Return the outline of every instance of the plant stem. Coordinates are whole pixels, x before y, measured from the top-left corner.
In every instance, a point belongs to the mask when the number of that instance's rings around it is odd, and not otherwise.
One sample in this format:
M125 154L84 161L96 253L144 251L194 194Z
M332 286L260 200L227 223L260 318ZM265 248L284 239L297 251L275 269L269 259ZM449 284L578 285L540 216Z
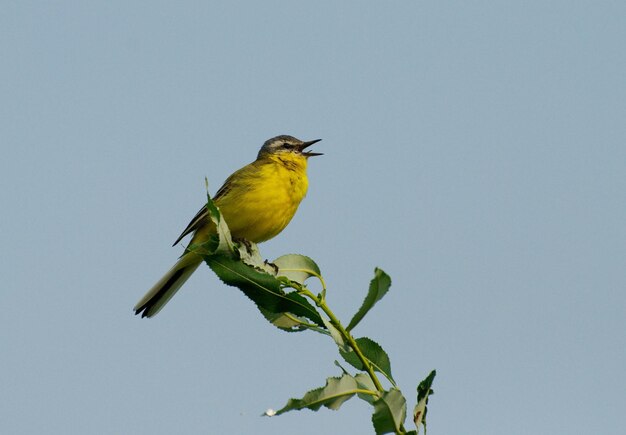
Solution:
M325 301L319 298L307 289L306 287L302 286L299 290L301 294L305 295L315 302L318 307L328 316L331 323L340 333L353 350L365 368L376 388L380 393L385 391L374 371L372 366L363 354L352 335L346 330L330 308L327 305Z

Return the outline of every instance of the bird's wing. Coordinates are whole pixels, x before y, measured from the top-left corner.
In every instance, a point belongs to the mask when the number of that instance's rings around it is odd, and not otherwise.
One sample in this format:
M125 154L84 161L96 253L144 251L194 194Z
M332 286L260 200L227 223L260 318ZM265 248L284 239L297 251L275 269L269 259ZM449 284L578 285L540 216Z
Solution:
M206 222L209 218L208 211L205 204L197 213L187 226L179 236L176 240L172 246L174 246L180 242L185 236L194 232ZM233 181L236 173L230 176L224 183L212 199L214 202L218 201L221 197L225 196L233 187Z

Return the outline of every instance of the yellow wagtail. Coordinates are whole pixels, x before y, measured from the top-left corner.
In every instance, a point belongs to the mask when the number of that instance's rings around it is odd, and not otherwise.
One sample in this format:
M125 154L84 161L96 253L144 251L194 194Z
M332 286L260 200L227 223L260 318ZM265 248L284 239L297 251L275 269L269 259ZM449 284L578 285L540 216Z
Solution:
M230 230L232 237L259 243L275 237L286 227L294 215L308 188L308 179L306 174L307 158L321 154L304 150L321 139L305 142L288 135L282 135L267 140L261 148L255 161L234 172L217 192L213 200L221 212ZM135 314L141 313L142 317L151 317L157 314L194 272L202 262L201 256L187 249L176 263L146 294L134 307ZM184 236L194 233L189 245L204 243L216 230L205 205L196 215L174 243L175 246Z

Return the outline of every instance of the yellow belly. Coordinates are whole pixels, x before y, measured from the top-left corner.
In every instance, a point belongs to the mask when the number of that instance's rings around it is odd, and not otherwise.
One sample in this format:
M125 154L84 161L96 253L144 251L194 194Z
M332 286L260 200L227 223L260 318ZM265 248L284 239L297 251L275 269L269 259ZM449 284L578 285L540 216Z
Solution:
M257 243L271 239L282 231L293 217L300 203L306 194L308 186L308 180L306 174L306 161L305 157L284 158L272 157L263 162L256 161L240 170L226 181L232 183L229 191L215 201L224 217L234 238L242 238Z

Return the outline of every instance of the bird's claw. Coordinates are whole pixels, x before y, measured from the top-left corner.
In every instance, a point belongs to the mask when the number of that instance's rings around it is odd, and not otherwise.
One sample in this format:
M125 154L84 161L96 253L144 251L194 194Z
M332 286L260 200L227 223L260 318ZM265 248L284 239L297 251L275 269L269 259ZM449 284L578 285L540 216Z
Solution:
M237 239L235 240L237 243L242 244L245 248L248 254L251 255L253 254L252 243L246 239L242 238L241 239Z
M279 270L279 267L275 264L271 262L270 263L267 259L263 261L265 265L270 267L274 269L275 270L275 274L278 274Z

